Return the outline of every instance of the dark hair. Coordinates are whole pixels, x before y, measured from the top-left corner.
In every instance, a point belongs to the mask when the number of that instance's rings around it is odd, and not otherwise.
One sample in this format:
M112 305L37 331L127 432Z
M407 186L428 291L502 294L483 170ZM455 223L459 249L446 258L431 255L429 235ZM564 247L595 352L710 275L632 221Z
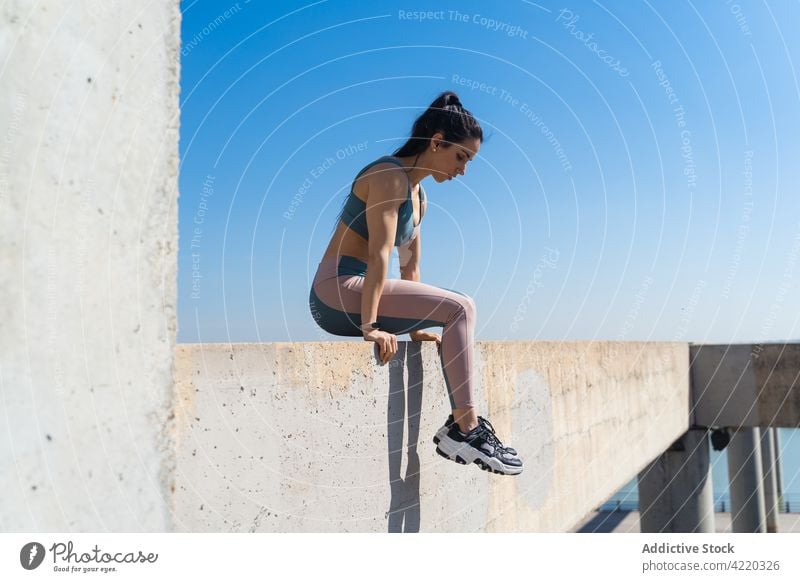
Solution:
M435 133L440 132L444 135L442 147L448 148L452 143L457 143L469 138L477 139L483 142L483 133L479 124L470 112L463 107L456 93L448 90L439 95L422 115L418 117L414 123L411 136L402 147L398 148L392 155L398 157L405 157L421 153L427 148L431 138Z

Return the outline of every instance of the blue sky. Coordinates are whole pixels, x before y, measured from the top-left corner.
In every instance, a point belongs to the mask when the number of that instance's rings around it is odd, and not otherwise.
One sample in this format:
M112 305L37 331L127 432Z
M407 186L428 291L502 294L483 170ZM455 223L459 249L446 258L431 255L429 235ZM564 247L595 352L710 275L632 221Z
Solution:
M415 119L442 90L455 90L484 127L485 142L464 176L443 185L424 180L430 204L423 222L422 281L473 295L478 307L477 340L549 339L604 339L727 342L765 341L800 338L797 303L800 274L800 198L797 193L800 122L800 85L794 63L800 63L800 44L789 23L800 21L797 3L729 2L439 2L240 2L183 2L179 228L179 341L337 341L316 327L307 306L308 289L354 175L367 163L394 150L405 140Z

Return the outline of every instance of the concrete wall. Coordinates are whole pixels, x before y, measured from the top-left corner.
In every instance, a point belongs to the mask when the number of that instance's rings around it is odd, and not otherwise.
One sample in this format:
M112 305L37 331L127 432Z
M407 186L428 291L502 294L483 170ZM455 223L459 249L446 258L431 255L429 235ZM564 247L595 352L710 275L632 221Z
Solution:
M164 0L146 4L109 0L46 2L7 0L0 8L0 283L0 389L3 410L0 431L0 529L7 531L162 531L171 527L167 501L171 488L173 456L169 424L172 411L172 359L175 341L177 221L179 6L177 0Z
M355 341L326 343L228 344L186 344L176 347L176 434L178 467L173 501L176 531L567 531L642 469L688 429L689 365L687 344L613 343L479 342L477 352L478 401L504 441L518 448L526 467L518 478L489 474L474 466L461 466L437 456L430 438L449 413L444 383L434 345L403 342L397 357L385 367L376 364L370 344Z
M703 426L754 427L777 427L800 428L800 344L774 344L713 345L691 345L691 369L694 423Z

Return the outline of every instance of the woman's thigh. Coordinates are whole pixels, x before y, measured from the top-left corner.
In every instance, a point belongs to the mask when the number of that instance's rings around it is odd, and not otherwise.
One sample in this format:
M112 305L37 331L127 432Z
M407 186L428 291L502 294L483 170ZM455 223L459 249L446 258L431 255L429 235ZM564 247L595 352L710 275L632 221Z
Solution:
M377 319L382 330L396 334L400 334L437 326L442 327L461 310L469 306L473 299L463 294L424 283L399 279L388 279L384 282L383 291L379 302ZM316 283L312 292L312 304L315 300L320 318L314 317L322 328L334 334L360 336L361 314L361 303L364 276L338 276Z

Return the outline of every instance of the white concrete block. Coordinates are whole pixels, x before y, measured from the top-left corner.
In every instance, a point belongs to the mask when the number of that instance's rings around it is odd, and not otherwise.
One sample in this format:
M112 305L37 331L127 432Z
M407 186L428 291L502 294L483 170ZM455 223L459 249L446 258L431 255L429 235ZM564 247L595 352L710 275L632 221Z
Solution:
M450 411L435 346L403 341L397 357L386 366L376 365L370 344L355 342L254 344L181 344L176 351L178 473L174 500L177 531L568 531L688 429L688 346L684 344L501 342L477 343L478 411L489 418L503 441L514 446L527 464L519 477L491 475L474 466L460 466L437 455L431 437Z
M174 460L170 434L172 362L176 331L177 169L180 18L178 1L164 0L146 6L119 1L34 2L10 0L0 10L0 51L4 65L0 79L0 281L5 296L0 310L0 387L3 411L0 433L0 521L5 531L165 531L171 527L168 505Z

